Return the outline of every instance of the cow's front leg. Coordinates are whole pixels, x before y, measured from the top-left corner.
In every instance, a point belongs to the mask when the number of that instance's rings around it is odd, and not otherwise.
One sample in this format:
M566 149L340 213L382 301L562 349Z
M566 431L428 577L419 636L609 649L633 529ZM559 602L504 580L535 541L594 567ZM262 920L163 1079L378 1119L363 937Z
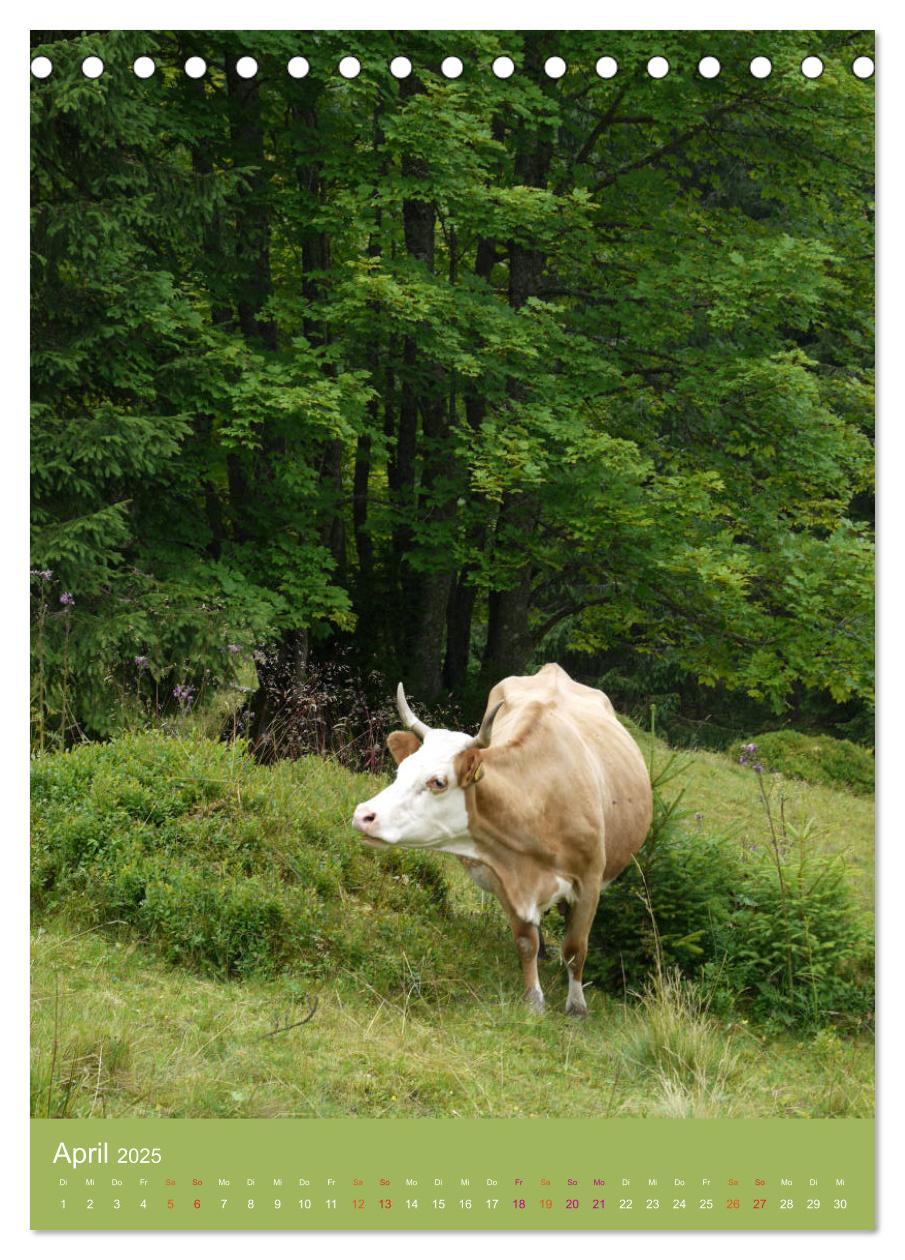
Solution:
M540 985L537 965L540 940L540 934L537 926L530 922L513 917L511 923L516 946L522 966L524 981L524 1001L537 1012L544 1012L544 998Z
M583 990L582 978L590 929L594 919L599 899L599 888L595 887L591 894L582 894L570 908L566 925L566 930L562 948L562 956L568 969L569 987L565 1010L572 1017L585 1017L588 1012Z

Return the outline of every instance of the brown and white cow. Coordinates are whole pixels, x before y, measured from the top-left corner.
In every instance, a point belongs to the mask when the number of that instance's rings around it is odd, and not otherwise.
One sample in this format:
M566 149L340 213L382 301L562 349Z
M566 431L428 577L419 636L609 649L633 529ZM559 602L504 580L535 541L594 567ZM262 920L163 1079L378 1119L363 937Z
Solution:
M367 844L445 851L459 857L479 886L497 895L509 919L524 973L526 1001L540 1011L544 1004L537 968L541 915L557 903L567 916L562 952L570 976L566 1012L577 1017L588 1013L581 983L589 933L602 889L618 876L644 842L652 817L652 794L647 768L638 746L617 719L611 701L602 692L575 682L557 664L547 664L531 677L508 677L493 687L478 737L429 727L413 715L400 683L396 702L407 731L392 732L386 742L398 766L395 781L370 800L357 806L352 822Z

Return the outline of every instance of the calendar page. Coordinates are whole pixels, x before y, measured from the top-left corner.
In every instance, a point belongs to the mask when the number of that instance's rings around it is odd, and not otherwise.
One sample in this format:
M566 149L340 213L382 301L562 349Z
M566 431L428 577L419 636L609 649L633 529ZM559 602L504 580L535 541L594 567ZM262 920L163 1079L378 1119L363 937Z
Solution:
M874 803L873 568L874 50L872 31L312 30L32 31L32 556L31 563L32 967L31 1218L33 1230L836 1231L874 1228Z

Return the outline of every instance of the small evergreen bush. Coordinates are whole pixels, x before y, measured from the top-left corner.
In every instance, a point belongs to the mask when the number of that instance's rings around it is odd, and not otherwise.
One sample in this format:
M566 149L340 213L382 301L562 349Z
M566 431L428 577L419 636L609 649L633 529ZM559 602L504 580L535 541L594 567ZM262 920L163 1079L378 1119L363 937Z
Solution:
M720 837L687 830L675 804L666 804L658 794L655 798L655 814L651 832L637 859L602 896L592 932L586 969L587 975L614 993L640 991L657 964L658 939L665 964L690 976L713 955L716 928L732 915L732 892L742 881L742 862L739 850Z
M745 864L745 879L733 897L732 914L713 928L713 957L702 967L702 977L714 987L714 1009L744 1007L757 1020L790 1028L859 1023L871 1017L874 1002L873 947L870 919L856 906L847 885L842 860L795 854L781 861L782 885L776 864L766 852L753 854Z
M651 974L671 969L702 983L715 1013L744 1013L760 1022L790 1029L862 1022L871 1018L874 992L872 927L868 916L858 908L847 882L843 860L811 853L806 829L799 834L766 816L764 844L744 851L737 843L689 827L689 813L680 809L681 796L667 804L655 789L655 811L650 836L634 862L605 893L592 930L586 975L613 993L642 993Z

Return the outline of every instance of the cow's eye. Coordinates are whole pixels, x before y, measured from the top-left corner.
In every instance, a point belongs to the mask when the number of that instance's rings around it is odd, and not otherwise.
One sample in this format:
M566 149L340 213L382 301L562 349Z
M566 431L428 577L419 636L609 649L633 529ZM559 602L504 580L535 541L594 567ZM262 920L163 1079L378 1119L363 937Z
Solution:
M446 790L449 782L445 776L432 776L427 782L427 786L433 793L440 793Z

